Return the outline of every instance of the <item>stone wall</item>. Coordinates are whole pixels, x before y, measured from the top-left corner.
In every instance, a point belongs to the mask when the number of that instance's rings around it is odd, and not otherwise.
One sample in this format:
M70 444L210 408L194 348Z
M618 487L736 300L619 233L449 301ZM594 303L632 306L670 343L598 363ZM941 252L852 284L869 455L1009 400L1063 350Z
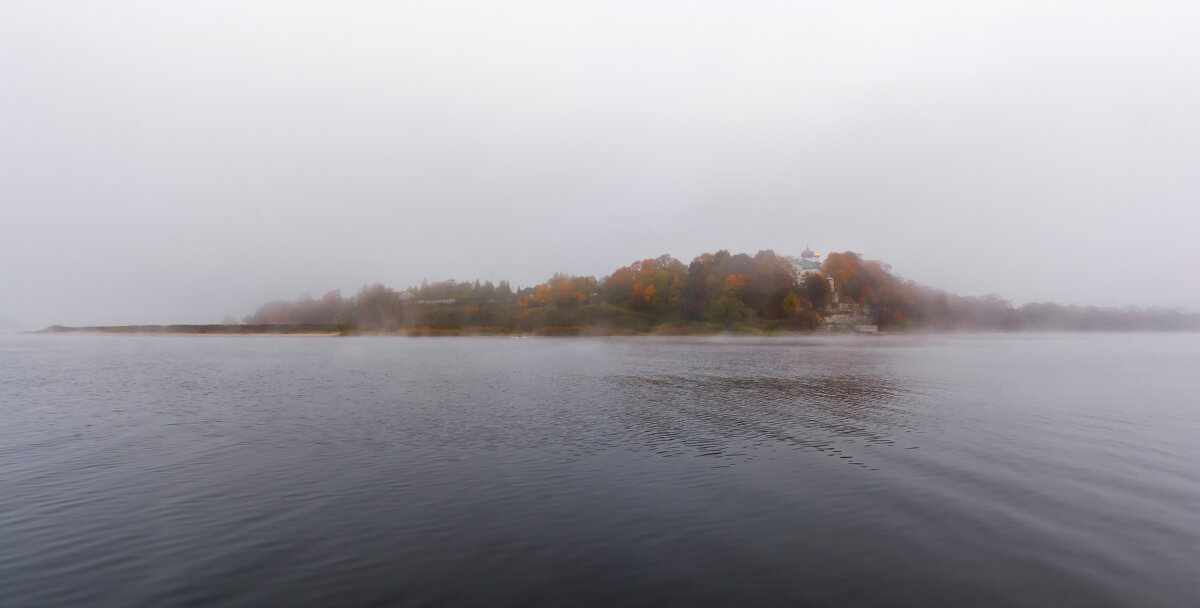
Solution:
M876 333L878 329L873 311L868 306L848 303L842 303L831 307L823 316L822 327L827 331L846 331L866 333Z

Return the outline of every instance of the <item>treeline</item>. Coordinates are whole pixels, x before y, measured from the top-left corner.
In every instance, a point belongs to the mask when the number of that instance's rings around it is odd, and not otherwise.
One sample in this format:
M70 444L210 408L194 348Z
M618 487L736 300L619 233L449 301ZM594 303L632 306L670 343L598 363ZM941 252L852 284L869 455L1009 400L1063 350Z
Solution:
M800 275L788 260L768 250L752 256L721 251L699 255L688 264L668 255L636 261L603 278L555 275L543 284L515 289L508 283L440 281L397 291L379 284L364 287L355 295L346 297L336 290L316 299L306 296L295 302L271 302L243 320L248 324L295 324L348 326L370 331L459 330L470 327L487 332L540 331L547 333L628 332L686 333L735 329L759 331L813 331L831 314L837 312L827 278L833 277L840 303L866 312L881 330L1200 330L1200 315L1160 309L1114 309L1036 304L1017 307L997 296L962 297L893 276L888 265L849 252L829 254L820 271Z
M923 329L945 331L971 330L978 331L1200 331L1200 314L1161 308L1144 309L1133 307L1123 309L1041 303L1030 303L1018 307L995 294L978 297L964 297L902 279L890 273L891 267L878 261L869 261L854 253L834 253L829 255L822 267L822 274L835 277L840 301L869 305L880 328L894 330Z
M282 335L330 335L351 333L355 328L348 326L293 324L178 324L174 325L135 325L113 326L71 326L53 325L36 333L90 333L113 334L163 334L186 335L255 335L259 334Z
M363 287L357 294L347 297L335 290L319 298L306 296L295 302L272 301L244 319L247 324L316 324L347 325L371 330L388 331L416 328L449 329L472 327L520 331L548 327L589 327L610 330L686 332L697 330L734 328L812 330L822 322L820 311L830 300L828 284L817 274L801 280L790 262L768 250L752 256L723 251L700 255L687 265L668 255L637 261L601 278L557 274L542 284L514 290L508 282L426 282L398 292L380 284Z

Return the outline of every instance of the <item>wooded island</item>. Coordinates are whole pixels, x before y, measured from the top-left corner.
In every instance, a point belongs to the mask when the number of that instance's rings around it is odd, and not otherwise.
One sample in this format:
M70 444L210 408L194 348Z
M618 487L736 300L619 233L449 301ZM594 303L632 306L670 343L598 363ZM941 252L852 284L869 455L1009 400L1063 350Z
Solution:
M514 289L509 283L440 281L397 291L380 284L366 286L349 298L334 290L321 297L267 303L239 324L209 325L74 327L53 326L46 332L72 332L206 334L333 334L386 333L406 335L594 335L743 333L947 331L1175 331L1200 329L1200 315L1171 309L1101 308L1039 303L1016 306L998 296L963 297L894 276L888 265L851 252L831 253L823 260L807 249L798 259L763 250L752 256L721 251L699 255L688 264L668 255L633 262L602 278L557 274L541 285Z

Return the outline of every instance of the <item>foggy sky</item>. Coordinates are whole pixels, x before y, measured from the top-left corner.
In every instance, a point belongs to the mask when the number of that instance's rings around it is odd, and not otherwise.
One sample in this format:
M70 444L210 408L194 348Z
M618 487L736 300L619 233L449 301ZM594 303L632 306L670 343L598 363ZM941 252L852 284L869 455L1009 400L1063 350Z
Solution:
M35 329L51 324L203 323L247 315L264 302L381 282L397 289L433 279L508 279L516 285L535 285L556 272L601 276L636 259L671 253L686 263L704 251L858 251L907 278L965 295L999 294L1014 301L1200 308L1200 36L1198 3L734 2L68 2L0 1L0 327Z

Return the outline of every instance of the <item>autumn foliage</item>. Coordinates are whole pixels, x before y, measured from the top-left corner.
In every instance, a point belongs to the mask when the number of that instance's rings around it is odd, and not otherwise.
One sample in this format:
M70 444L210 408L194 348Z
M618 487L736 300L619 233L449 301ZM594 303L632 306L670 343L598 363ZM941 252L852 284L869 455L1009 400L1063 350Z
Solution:
M336 290L316 299L306 295L296 302L271 302L244 319L247 324L349 326L371 331L453 332L465 327L493 331L537 331L557 335L573 335L591 330L671 333L731 329L810 331L821 327L824 316L835 312L828 280L832 276L840 303L860 306L882 330L1159 330L1200 329L1200 316L1171 310L1112 309L1036 304L1017 307L997 296L963 297L917 284L892 274L889 265L849 252L828 254L821 271L799 275L790 262L771 251L761 251L753 256L720 251L699 255L687 265L669 255L635 261L600 279L556 274L543 284L513 290L509 283L440 281L397 291L379 284L364 287L348 298Z

